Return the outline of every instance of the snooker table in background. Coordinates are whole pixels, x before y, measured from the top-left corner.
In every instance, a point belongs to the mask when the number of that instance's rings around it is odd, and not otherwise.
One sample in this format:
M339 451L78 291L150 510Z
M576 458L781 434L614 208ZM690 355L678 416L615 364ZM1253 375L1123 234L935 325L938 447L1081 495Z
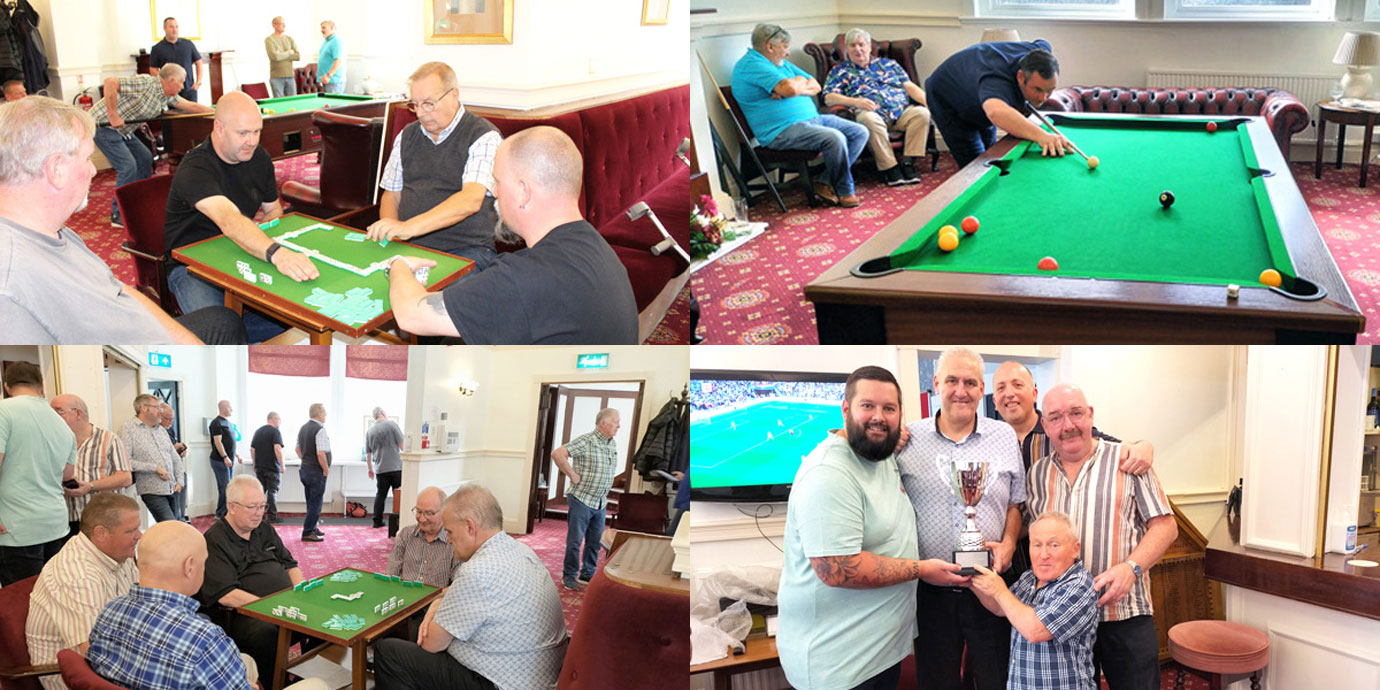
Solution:
M1029 142L1008 136L807 286L805 296L815 304L820 343L989 342L1163 342L1190 343L1353 342L1365 323L1262 117L1160 116L1046 113L1065 134L1102 164L1091 171L1081 157L1046 158ZM935 246L938 229L971 215L979 218L981 228L946 255ZM1261 270L1275 267L1284 277L1283 289L1271 289L1257 282ZM1044 255L1058 259L1058 271L1037 270ZM1169 189L1177 200L1166 210L1158 195ZM1228 299L1227 284L1241 285L1239 299ZM1215 134L1205 131L1209 119L1220 124Z
M383 116L388 100L364 95L336 94L304 94L295 96L257 100L264 118L260 144L274 160L321 150L322 146L320 131L312 125L311 114L324 107L343 114L366 118ZM157 121L162 125L164 150L172 157L173 167L192 148L210 136L214 117L208 113L187 115L169 115Z
M344 568L321 577L323 585L307 592L290 588L259 599L240 608L241 614L279 625L276 671L270 690L282 690L288 665L287 654L293 630L351 649L353 686L354 690L365 690L366 649L370 643L417 611L423 610L442 590L426 585L406 586L399 582L380 580L371 572L348 568ZM365 619L364 626L356 630L332 630L322 625L333 616L351 614ZM299 608L307 617L306 622L275 615L271 611L278 606ZM373 607L394 596L406 602L386 614L374 614ZM336 572L353 571L363 576L352 582L337 582L330 579ZM294 665L314 656L326 647L320 646L294 659ZM331 598L335 594L351 594L358 591L364 594L352 601Z
M187 265L191 273L225 291L226 306L239 313L247 305L268 316L308 332L312 344L331 344L333 331L355 338L380 333L392 320L388 279L381 270L362 276L319 260L312 260L321 274L317 279L298 283L280 273L272 264L248 255L223 234L172 251L173 258ZM332 226L333 230L315 230L290 241L362 268L397 254L433 259L439 263L428 272L427 285L429 291L439 291L473 269L471 260L404 242L390 242L385 248L376 242L354 242L343 239L349 235L363 236L363 232L299 213L288 213L281 217L279 225L265 230L268 237L278 237L291 231L318 223ZM371 299L382 299L384 311L365 322L354 324L340 321L325 315L305 301L317 287L337 294L361 287L373 289ZM245 281L237 269L237 261L246 261L255 274L268 273L273 279L272 284Z

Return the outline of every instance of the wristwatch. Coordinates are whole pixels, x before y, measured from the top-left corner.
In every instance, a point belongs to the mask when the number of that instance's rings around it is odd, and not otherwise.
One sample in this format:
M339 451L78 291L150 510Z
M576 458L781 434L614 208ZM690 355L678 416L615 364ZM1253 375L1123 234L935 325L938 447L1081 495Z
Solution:
M382 267L386 278L390 276L390 272L391 266L395 261L400 259L404 261L409 270L412 270L410 262L404 257L399 256L392 260L390 260Z
M282 249L282 245L276 242L275 242L265 251L265 261L272 263L272 259L275 253L280 249Z
M1128 558L1124 561L1132 567L1134 574L1137 578L1141 577L1143 571L1140 565L1134 561Z

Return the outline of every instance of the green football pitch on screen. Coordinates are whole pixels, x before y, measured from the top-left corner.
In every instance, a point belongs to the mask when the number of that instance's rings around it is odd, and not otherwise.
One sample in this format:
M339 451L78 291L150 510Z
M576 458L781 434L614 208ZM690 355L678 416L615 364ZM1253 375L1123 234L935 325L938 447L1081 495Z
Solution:
M839 403L812 403L768 399L745 408L721 413L691 424L691 482L697 488L786 484L792 482L803 458L825 439L829 429L843 426Z

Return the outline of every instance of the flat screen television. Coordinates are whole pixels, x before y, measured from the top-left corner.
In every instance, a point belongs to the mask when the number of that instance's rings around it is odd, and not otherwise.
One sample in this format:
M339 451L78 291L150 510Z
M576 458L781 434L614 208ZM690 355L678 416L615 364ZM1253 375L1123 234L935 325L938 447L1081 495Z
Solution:
M825 438L829 430L843 427L841 410L847 373L692 370L690 375L691 433L690 483L692 500L754 503L786 501L801 461Z

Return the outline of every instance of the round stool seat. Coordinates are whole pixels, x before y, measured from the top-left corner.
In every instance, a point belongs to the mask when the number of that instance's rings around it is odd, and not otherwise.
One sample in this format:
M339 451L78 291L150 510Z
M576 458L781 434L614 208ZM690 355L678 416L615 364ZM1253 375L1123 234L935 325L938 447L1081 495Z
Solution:
M1252 627L1234 622L1213 620L1200 620L1177 624L1170 629L1168 635L1171 654L1175 661L1187 667L1210 673L1227 674L1249 674L1264 668L1269 660L1269 639L1265 634Z

